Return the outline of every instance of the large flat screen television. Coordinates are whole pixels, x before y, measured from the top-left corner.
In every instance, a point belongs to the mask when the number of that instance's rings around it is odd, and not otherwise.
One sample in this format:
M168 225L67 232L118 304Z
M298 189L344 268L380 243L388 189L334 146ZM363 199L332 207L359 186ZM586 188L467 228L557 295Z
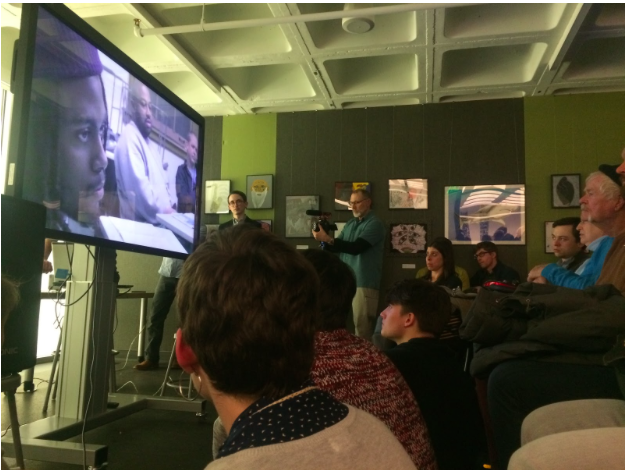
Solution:
M12 84L16 97L12 124L19 127L11 136L10 160L15 162L15 196L43 204L46 208L46 237L125 250L182 258L191 252L199 237L199 210L203 149L204 119L185 103L64 5L37 5L25 3Z

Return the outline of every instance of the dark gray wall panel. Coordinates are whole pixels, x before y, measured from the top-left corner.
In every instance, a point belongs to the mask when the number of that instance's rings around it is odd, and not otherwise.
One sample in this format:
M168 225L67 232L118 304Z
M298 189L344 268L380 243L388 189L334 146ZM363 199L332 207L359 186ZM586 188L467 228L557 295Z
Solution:
M333 221L345 221L352 217L350 212L333 210L333 190L335 181L368 181L372 182L375 213L390 227L391 223L425 223L428 227L428 240L444 234L444 187L451 185L501 184L524 183L523 100L495 100L458 103L284 114L278 115L276 179L277 195L275 232L284 236L284 196L292 194L315 194L321 196L321 210L333 212ZM392 178L427 178L429 183L429 208L425 210L388 210L388 180ZM417 270L425 265L423 255L409 256L389 253L388 234L384 269L383 290L397 280L414 276ZM526 246L502 246L500 248L501 258L526 276ZM454 246L457 262L471 273L477 269L470 246ZM287 239L290 243L316 246L314 238L302 239ZM416 269L402 269L402 264L416 264Z

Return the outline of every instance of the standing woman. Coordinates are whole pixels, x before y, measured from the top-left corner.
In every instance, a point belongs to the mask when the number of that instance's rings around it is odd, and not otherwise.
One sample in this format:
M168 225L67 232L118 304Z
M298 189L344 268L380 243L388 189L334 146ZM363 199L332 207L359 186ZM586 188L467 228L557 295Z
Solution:
M449 289L462 288L462 282L456 273L454 257L452 244L450 240L444 237L438 237L427 247L426 262L428 272L421 278L437 285L448 287Z

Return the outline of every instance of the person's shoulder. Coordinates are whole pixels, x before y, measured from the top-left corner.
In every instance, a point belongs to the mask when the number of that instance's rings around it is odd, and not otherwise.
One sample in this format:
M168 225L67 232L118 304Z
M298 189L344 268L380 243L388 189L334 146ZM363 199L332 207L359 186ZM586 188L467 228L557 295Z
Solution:
M231 220L228 221L220 224L218 228L219 230L223 230L232 226L233 225L233 221Z

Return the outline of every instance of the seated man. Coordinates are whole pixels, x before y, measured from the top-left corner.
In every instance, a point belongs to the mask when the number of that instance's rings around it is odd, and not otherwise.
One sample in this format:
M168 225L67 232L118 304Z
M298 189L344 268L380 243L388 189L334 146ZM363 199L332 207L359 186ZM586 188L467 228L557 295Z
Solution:
M528 282L540 282L540 277L554 285L577 289L582 289L595 284L601 273L605 257L611 246L614 238L606 236L601 227L587 220L582 219L576 230L580 233L580 240L592 254L575 272L569 270L555 263L544 265L539 265L532 269L528 275Z
M489 241L485 241L477 244L474 249L474 257L481 268L472 276L470 281L471 287L481 287L485 282L494 281L504 281L512 283L520 281L520 276L515 270L500 262L499 258L497 245Z
M479 451L483 448L485 437L473 382L464 372L455 359L453 351L442 341L438 339L446 324L452 308L450 299L443 289L431 283L417 279L401 281L395 284L387 294L388 307L382 312L382 336L393 340L398 346L388 351L388 355L398 368L414 394L426 421L440 470L477 468Z
M401 445L383 423L367 413L339 402L326 392L316 387L309 379L314 357L314 341L315 327L319 320L319 279L312 267L297 251L270 233L246 224L215 233L186 260L178 286L178 308L182 327L176 349L179 364L189 372L199 393L213 402L228 436L217 457L207 468L216 469L261 468L266 469L373 468L413 469L414 465Z
M316 249L308 249L303 254L310 261L321 280L320 303L321 321L315 340L315 356L311 376L315 384L338 400L370 413L385 423L402 444L418 469L436 469L436 462L429 438L426 425L418 405L410 389L393 363L369 341L349 333L345 326L351 311L352 300L356 291L356 280L350 268L337 257L328 252Z
M577 228L582 220L578 217L567 217L554 221L552 227L552 239L554 254L558 259L556 264L570 271L575 272L584 262L589 256L585 249L585 245L581 242L579 230Z

